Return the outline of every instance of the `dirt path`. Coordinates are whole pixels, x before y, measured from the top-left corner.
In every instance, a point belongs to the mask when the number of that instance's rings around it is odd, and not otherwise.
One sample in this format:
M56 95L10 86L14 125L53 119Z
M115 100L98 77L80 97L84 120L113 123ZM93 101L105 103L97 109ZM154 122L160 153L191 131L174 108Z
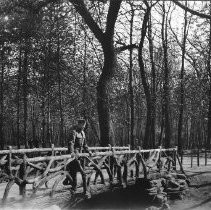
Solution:
M183 200L179 200L173 201L171 202L171 206L172 210L193 210L191 209L198 210L210 210L211 208L211 165L207 166L205 166L189 168L186 168L186 173L190 176L191 182L191 184L189 192Z

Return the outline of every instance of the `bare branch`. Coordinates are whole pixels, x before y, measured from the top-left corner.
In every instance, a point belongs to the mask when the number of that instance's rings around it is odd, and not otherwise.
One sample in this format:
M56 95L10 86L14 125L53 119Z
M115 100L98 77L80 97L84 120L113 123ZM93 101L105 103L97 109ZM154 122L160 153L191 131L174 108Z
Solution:
M110 3L107 17L106 32L105 31L106 37L111 39L113 36L114 32L114 28L118 14L122 0L110 0Z
M103 43L104 39L104 34L103 32L98 25L94 20L91 15L89 11L87 9L83 0L69 0L74 6L77 12L81 15L85 22L94 34L100 43Z
M211 19L211 16L203 13L201 13L192 9L191 9L188 7L182 4L177 0L172 0L176 5L185 10L189 12L194 15L196 15L202 18Z
M116 53L118 53L122 52L126 50L134 49L138 49L138 46L135 44L131 44L133 45L125 45L121 47L119 47L115 49Z

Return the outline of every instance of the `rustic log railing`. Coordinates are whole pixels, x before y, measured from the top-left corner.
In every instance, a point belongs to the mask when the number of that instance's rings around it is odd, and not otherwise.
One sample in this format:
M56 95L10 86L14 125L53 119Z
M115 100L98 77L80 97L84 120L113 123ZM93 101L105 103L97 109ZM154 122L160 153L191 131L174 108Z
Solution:
M67 165L74 160L77 160L83 169L81 173L84 194L89 196L90 188L91 184L96 184L99 177L101 179L101 183L105 184L105 180L109 181L111 185L119 184L117 185L127 186L129 178L138 179L142 173L146 179L151 171L155 170L159 173L163 171L169 171L176 168L176 159L180 161L177 152L177 148L144 150L139 149L137 150L132 150L128 147L112 147L96 147L96 149L92 148L92 151L96 151L91 156L87 153L76 153L61 155L59 156L55 155L55 151L64 151L63 148L51 148L52 155L48 156L31 157L27 157L27 153L41 151L45 151L49 152L49 149L33 149L29 150L22 149L18 151L11 148L8 150L0 151L0 183L6 183L4 194L2 200L4 204L11 188L15 184L17 184L19 188L19 192L24 198L26 195L26 185L32 185L32 192L31 196L35 195L39 189L43 186L50 189L51 191L50 195L53 196L58 186L66 176L71 184L72 179L70 171L65 170ZM179 162L181 171L182 171L182 164ZM98 150L105 150L102 152Z
M68 148L64 147L54 147L54 144L52 144L51 148L41 148L23 149L14 149L11 147L10 146L8 150L0 150L0 155L3 155L11 153L14 154L34 153L38 153L57 152L68 152ZM111 150L111 146L107 146L109 147L89 147L89 150L93 151L110 150ZM113 146L112 148L116 150L130 150L130 145L126 146Z

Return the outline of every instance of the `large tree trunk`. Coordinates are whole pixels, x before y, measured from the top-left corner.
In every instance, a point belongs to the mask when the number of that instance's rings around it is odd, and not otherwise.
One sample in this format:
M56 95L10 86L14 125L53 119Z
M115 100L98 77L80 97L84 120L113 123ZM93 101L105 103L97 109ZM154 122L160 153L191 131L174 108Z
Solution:
M97 104L99 121L100 129L100 134L101 144L102 146L106 146L109 144L113 144L114 140L112 134L111 124L110 103L110 99L109 95L112 80L116 66L116 57L113 46L107 46L104 50L104 66L97 87ZM109 42L108 45L112 45Z
M169 81L170 73L168 65L168 58L167 31L167 17L165 9L165 4L163 0L163 9L162 28L161 34L162 38L163 52L163 58L164 76L164 83L163 87L164 95L164 107L165 131L165 137L164 144L165 148L166 148L170 147L171 137L171 131L170 112L170 96Z
M129 86L130 104L130 140L131 148L134 149L135 144L134 127L135 123L134 110L134 98L133 81L133 50L131 47L129 54L129 60L130 64L129 69ZM131 12L130 29L130 45L134 44L133 43L133 25L134 13L134 9L131 3Z
M99 121L100 129L100 137L102 146L107 146L107 144L112 143L114 139L112 138L111 119L110 109L109 96L109 91L111 82L115 71L116 65L116 56L113 43L114 29L120 7L122 0L110 0L109 8L108 11L106 25L106 29L104 33L92 17L85 4L83 0L69 0L74 6L76 10L83 18L85 22L98 40L101 44L103 49L104 57L104 65L97 87L97 104Z
M186 31L187 25L187 12L185 9L184 22L184 30L183 35L182 52L182 61L180 77L181 84L180 85L180 96L179 113L178 130L178 148L179 154L182 150L183 148L182 137L183 125L183 121L184 103L184 76L185 70L184 66L185 58L185 50L187 34L187 29ZM186 2L186 7L187 5L187 0Z
M152 148L155 148L155 143L156 139L155 134L156 116L156 69L154 59L153 41L152 36L152 29L151 16L151 12L150 14L148 27L149 51L150 55L151 69L151 74L152 80L151 78L152 83L151 92L151 113L148 114L151 114L151 131L150 129L151 135L151 144Z
M138 54L138 59L141 76L143 86L146 99L147 109L147 115L146 120L145 135L143 145L144 148L146 148L150 146L150 139L151 121L151 115L152 117L151 108L151 97L149 85L148 85L146 76L144 63L143 58L143 50L144 40L146 35L147 27L148 22L151 9L148 5L142 25L141 38L139 45Z
M57 31L58 35L57 40L57 69L58 81L58 85L59 103L59 114L60 118L59 129L59 142L58 142L62 147L65 146L64 131L64 122L63 105L63 101L62 84L62 74L60 66L60 33L59 24L59 20L57 20ZM61 7L60 2L58 2L58 9Z

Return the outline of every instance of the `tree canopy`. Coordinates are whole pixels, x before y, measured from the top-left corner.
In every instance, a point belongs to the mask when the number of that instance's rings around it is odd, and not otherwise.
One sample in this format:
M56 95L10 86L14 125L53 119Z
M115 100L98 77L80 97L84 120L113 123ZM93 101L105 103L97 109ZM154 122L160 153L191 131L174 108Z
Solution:
M140 146L147 148L162 145L166 147L178 145L179 149L191 147L210 147L211 137L211 73L210 69L211 47L211 3L206 1L174 1L98 0L18 0L12 1L6 0L0 3L0 45L1 57L0 67L0 144L2 149L9 145L20 147L48 147L52 143L63 146L67 145L69 131L78 118L83 117L88 121L86 132L89 145L124 145L129 144L133 147Z

